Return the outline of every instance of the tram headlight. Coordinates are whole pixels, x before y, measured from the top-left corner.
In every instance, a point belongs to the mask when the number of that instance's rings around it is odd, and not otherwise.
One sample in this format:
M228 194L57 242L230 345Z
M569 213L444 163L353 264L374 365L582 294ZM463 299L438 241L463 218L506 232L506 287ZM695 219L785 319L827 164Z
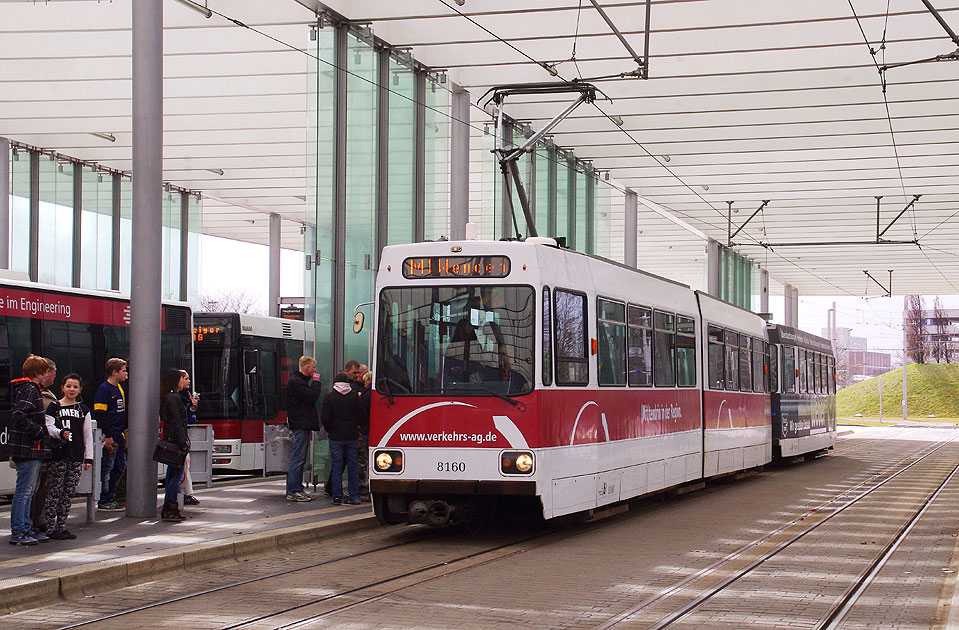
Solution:
M534 457L532 453L528 451L506 451L501 454L501 472L505 475L528 475L532 473L534 469Z
M393 450L378 450L374 452L374 466L377 472L390 473L394 473L401 472L403 468L403 455L401 451Z

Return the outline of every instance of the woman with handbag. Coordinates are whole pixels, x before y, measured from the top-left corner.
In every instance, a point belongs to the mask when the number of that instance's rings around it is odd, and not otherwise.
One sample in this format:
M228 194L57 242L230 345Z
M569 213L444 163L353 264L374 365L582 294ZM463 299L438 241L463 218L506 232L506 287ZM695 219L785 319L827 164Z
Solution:
M161 383L160 417L163 425L163 440L159 442L154 458L163 460L167 465L164 503L161 514L161 520L171 522L181 522L186 518L180 513L177 500L180 484L183 477L183 466L190 447L187 431L187 410L178 393L187 386L187 380L177 368L169 368L164 372Z

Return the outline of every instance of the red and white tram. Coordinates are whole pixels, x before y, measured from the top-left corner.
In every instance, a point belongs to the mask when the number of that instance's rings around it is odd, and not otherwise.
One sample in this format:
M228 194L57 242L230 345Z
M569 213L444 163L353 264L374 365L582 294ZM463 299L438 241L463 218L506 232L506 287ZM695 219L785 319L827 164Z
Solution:
M370 435L370 475L374 509L381 523L422 522L438 525L488 516L496 503L531 503L546 519L586 511L693 481L762 465L771 461L774 444L770 406L769 357L765 323L759 316L668 280L557 246L553 239L532 237L523 242L479 241L420 243L385 247L376 285L375 386Z

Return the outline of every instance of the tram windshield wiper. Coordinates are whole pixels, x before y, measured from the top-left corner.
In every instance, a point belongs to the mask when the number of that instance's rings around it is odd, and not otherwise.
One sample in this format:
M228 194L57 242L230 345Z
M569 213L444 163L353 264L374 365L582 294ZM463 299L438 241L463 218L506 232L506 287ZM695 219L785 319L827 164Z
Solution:
M482 392L499 398L513 405L517 405L519 401L507 395L489 388L474 388L452 387L448 387L444 390L450 392L455 391L478 392Z

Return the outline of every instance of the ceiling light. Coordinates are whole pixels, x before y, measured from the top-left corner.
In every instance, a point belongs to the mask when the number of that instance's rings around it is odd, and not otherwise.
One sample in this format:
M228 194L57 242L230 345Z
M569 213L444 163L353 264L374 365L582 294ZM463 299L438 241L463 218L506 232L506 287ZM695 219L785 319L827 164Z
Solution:
M94 136L107 141L112 142L116 142L116 137L112 133L100 132L91 132L90 135Z
M662 159L666 162L669 162L671 159L669 155L661 155Z
M210 18L212 15L212 11L207 7L199 4L190 0L176 0L181 4L201 14L206 18Z
M707 184L703 184L702 187L703 190L707 191L709 190L709 186Z
M224 171L221 169L205 169L206 171L222 176L224 175Z
M455 3L459 6L464 6L465 4L465 0L454 0Z
M624 121L622 117L617 115L612 115L611 117L610 115L610 120L615 124L620 127L624 125Z

